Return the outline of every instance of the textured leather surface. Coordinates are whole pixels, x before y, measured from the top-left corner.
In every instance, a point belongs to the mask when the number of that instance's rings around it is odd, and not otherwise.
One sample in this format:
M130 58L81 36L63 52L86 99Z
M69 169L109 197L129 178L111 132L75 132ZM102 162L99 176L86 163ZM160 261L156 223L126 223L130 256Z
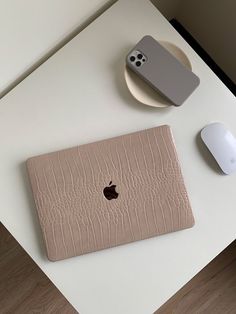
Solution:
M110 139L39 156L31 158L27 161L27 165L38 214L46 245L49 260L58 260L127 243L186 228L193 226L194 220L171 132L168 125L154 128ZM104 188L109 185L110 181L116 186L116 190L119 194L117 199L107 200L103 193Z

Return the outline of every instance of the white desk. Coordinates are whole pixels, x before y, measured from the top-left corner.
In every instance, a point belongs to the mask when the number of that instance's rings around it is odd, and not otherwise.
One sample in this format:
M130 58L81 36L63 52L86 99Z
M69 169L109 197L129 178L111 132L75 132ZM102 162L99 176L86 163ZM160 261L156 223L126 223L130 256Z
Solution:
M3 223L41 268L81 314L142 314L151 313L160 306L229 244L235 238L236 226L236 195L235 191L236 175L224 176L219 174L211 164L209 154L201 148L196 136L200 129L207 123L217 120L224 122L236 135L236 103L234 97L188 45L175 31L159 12L146 0L120 0L48 61L33 73L0 101L1 162L0 167L0 218ZM107 250L53 263L46 259L37 218L25 170L25 160L30 156L143 129L167 123L172 126L186 183L196 220L196 226L191 229ZM123 66L125 54L144 34L150 34L156 38L170 41L184 49L201 81L200 86L182 107L160 110L140 105L130 96L123 79Z
M0 97L16 81L22 79L25 73L33 67L52 50L62 41L91 18L98 11L106 4L112 1L107 0L95 0L91 1L83 0L35 0L37 1L25 0L21 1L17 0L0 0L0 48Z

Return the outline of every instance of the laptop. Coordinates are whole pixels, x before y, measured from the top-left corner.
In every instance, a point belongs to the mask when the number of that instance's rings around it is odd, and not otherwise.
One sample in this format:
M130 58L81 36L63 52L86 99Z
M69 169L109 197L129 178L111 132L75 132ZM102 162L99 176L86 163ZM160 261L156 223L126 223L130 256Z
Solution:
M34 157L27 160L27 167L40 223L46 247L47 255L50 260L55 261L128 243L191 227L194 225L194 219L182 174L171 130L168 125L161 126L105 140Z

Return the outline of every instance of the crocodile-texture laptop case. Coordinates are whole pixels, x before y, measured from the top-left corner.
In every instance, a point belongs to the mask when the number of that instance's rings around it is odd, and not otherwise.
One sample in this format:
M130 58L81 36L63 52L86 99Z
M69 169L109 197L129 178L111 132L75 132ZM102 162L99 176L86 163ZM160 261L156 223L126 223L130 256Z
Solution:
M103 249L179 230L193 226L194 220L171 131L169 126L162 126L97 142L42 155L30 158L27 162L27 166L37 210L46 246L48 258L54 261Z

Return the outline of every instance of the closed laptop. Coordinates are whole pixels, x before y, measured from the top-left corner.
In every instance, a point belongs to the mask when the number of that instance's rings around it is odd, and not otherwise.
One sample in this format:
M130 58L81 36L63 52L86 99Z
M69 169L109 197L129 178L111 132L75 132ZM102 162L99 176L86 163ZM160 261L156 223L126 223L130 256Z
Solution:
M30 158L27 162L29 176L49 259L54 261L120 245L191 227L193 226L194 220L171 131L169 126L165 125L105 140Z

